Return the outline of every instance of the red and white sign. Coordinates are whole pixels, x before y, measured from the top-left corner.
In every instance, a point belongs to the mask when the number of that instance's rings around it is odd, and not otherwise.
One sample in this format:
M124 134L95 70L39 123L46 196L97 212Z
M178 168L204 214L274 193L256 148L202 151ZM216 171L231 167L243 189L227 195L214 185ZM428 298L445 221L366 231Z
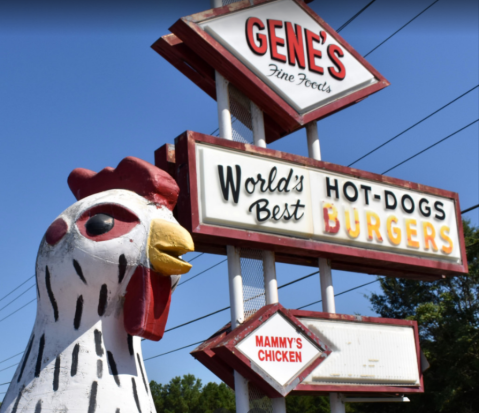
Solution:
M286 132L290 132L348 106L389 85L387 81L338 34L301 0L254 0L238 2L221 8L210 10L180 19L170 29L180 40L165 37L152 47L211 94L204 80L208 75L205 66L209 65L220 73L254 102ZM188 49L176 47L181 39ZM184 66L184 60L190 67L190 71Z
M224 253L224 245L237 245L242 247L274 250L278 261L316 265L318 256L332 259L333 268L352 271L429 280L443 276L467 272L467 267L459 203L457 194L404 181L280 152L224 140L191 132L187 133L177 139L177 180L181 189L178 221L192 232L198 251Z
M279 303L262 308L248 321L233 331L223 329L192 352L193 356L229 385L233 385L233 369L240 372L242 376L252 381L270 397L284 396L291 392L295 393L336 391L354 393L408 393L423 392L423 385L417 325L414 321L355 316L284 309Z

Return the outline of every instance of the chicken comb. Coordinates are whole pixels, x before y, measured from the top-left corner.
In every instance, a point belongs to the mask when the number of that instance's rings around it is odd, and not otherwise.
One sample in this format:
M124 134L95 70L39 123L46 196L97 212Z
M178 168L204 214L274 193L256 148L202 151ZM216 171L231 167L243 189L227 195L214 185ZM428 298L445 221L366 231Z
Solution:
M132 191L156 204L164 206L171 210L175 207L179 194L179 188L175 181L168 173L145 161L134 157L126 157L120 162L116 168L108 167L97 173L87 169L81 168L77 168L72 171L68 178L68 184L76 199L80 200L94 194L113 189L122 189Z

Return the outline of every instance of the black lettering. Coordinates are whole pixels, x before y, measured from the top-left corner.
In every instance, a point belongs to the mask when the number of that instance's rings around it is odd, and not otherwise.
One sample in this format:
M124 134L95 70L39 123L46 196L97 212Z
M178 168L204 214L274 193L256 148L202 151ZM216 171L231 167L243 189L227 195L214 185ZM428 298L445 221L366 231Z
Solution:
M268 75L269 77L273 76L278 72L278 68L276 64L270 64L269 66L272 73Z
M369 205L369 192L373 189L369 186L365 185L361 185L361 189L364 190L364 194L365 200L366 205Z
M298 218L298 214L299 208L305 208L305 205L300 204L300 200L298 198L298 200L294 205L293 203L294 210L293 215L294 219L298 221L299 220L304 216L304 211Z
M267 199L259 199L259 200L250 205L249 211L250 213L255 206L256 208L256 218L259 222L263 222L269 219L271 215L271 213L268 208L269 202ZM262 212L266 214L266 216L261 216Z
M222 165L218 165L218 169L221 187L224 199L227 201L229 200L230 187L232 192L234 202L237 204L239 200L240 189L241 175L241 167L238 165L235 166L236 172L236 187L234 183L233 172L231 166L227 166L227 174L226 183L225 183L223 167Z
M438 201L436 201L434 205L436 211L441 213L441 215L436 214L435 217L436 219L440 220L444 220L446 216L446 215L442 207L444 207L444 205L442 202Z
M303 181L304 177L303 174L300 178L299 182L292 188L298 192L302 192L303 190ZM295 176L296 180L298 180L298 176Z
M261 182L260 189L261 192L266 192L268 188L268 187L264 185L266 185L266 181L262 176L261 174L258 174L256 183L257 185L260 181Z
M288 189L293 173L293 169L291 168L290 172L287 178L281 178L278 183L277 190L280 192L285 192L287 193L291 191Z
M431 209L429 205L428 206L429 202L427 199L423 198L419 201L419 209L423 216L428 217L431 215ZM424 212L423 208L423 204L424 204L428 205L424 208L425 210Z
M386 209L395 210L397 206L397 200L395 195L393 192L386 190L385 191L385 205ZM392 197L393 203L390 203L390 197Z
M283 218L284 213L280 216L278 218L278 213L280 212L280 208L277 204L276 206L274 206L272 214L272 218L277 221L281 220L282 216Z
M306 80L306 75L304 73L300 73L298 76L300 77L300 82L297 84L300 85Z
M347 181L343 186L343 193L347 200L351 202L355 202L358 198L358 190L354 183L350 181ZM349 188L353 188L354 192L354 195L352 196L349 195L347 189Z
M293 214L292 216L289 211L288 205L289 204L285 203L285 209L283 215L284 220L288 221L293 218ZM287 216L286 214L287 212Z
M252 194L253 194L255 190L256 182L253 178L248 178L245 182L245 189L247 193ZM250 192L248 184L252 184L253 186L253 188Z
M328 177L326 178L327 196L330 197L331 197L331 192L332 190L335 191L336 195L336 199L339 199L339 192L338 185L338 181L336 178L334 181L334 185L331 185L330 182L330 178Z
M401 199L401 204L405 212L409 213L409 214L413 213L415 209L415 205L413 199L407 194L405 195L403 195ZM405 202L407 200L409 200L410 204L411 204L409 208L407 208Z
M276 188L273 188L272 185L274 181L276 178L277 172L277 168L275 167L273 167L270 172L269 174L268 185L267 189L271 192L275 192Z

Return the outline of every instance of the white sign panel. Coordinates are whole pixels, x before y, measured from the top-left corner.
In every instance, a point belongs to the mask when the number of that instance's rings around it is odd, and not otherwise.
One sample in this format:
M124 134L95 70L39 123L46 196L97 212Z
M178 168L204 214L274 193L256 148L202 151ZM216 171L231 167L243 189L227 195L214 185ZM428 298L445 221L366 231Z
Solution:
M332 352L301 384L357 384L415 386L420 386L419 370L413 327L391 325L359 323L342 321L318 319L300 318L301 322L331 348Z
M342 46L315 20L292 0L280 0L273 2L242 10L202 22L199 26L212 36L241 61L299 113L303 114L377 82L376 78L347 50Z
M315 345L302 333L298 329L294 327L280 314L276 313L258 328L239 343L236 347L240 351L253 362L268 374L282 386L285 386L289 381L295 377L314 360L322 354L322 350Z
M198 198L200 224L205 224L271 233L312 240L319 240L366 249L373 249L400 254L456 263L462 263L456 217L455 203L452 199L332 172L210 145L198 143L196 147Z

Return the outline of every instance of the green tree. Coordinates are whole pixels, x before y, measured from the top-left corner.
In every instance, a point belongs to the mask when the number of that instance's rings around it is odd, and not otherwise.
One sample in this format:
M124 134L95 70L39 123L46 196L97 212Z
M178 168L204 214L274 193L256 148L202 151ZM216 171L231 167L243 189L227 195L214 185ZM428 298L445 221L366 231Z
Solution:
M219 384L211 382L203 387L199 402L198 410L194 413L213 413L218 412L222 409L229 412L236 413L235 398L234 392L226 384L222 383Z
M370 299L374 310L383 317L416 320L419 325L421 348L431 366L424 374L425 394L409 396L411 403L403 404L371 404L358 406L358 411L371 412L417 412L466 413L479 412L479 228L473 227L466 221L464 226L469 272L467 276L453 277L434 282L425 282L388 278L381 279L382 294L371 294Z

